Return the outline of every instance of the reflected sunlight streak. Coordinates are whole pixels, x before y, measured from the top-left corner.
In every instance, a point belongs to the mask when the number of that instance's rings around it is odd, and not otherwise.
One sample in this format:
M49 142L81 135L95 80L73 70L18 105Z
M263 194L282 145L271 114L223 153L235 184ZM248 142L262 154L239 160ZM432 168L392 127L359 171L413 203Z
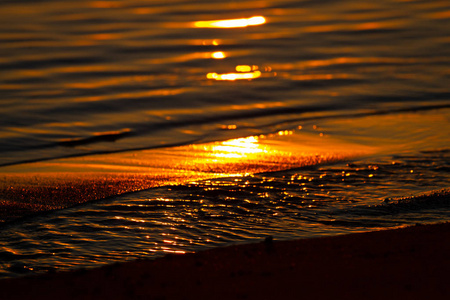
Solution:
M258 66L252 65L254 66L244 65L239 65L237 66L236 67L236 71L241 72L247 72L254 71L258 69Z
M215 73L208 73L207 76L208 79L222 80L226 80L231 81L248 79L249 80L253 79L258 78L262 75L260 71L252 71L254 72L236 73L228 73L220 74L213 72Z
M249 136L251 137L234 139L222 142L221 142L216 145L211 146L211 152L214 157L227 158L241 158L246 157L257 154L266 153L268 149L264 149L258 142L258 137L254 136Z
M226 54L225 53L221 51L216 51L218 52L213 52L211 55L212 58L217 59L222 59L226 57Z
M266 19L262 16L253 16L255 17L247 18L236 19L220 20L202 21L198 21L194 23L194 27L203 28L240 28L244 27L261 25L265 23L266 23Z

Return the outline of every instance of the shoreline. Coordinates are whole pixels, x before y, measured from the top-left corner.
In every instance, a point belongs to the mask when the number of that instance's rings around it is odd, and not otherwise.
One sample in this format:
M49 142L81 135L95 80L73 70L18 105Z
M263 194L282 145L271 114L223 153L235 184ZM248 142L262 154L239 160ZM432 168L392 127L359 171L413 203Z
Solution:
M102 267L26 277L0 280L0 299L174 299L296 299L300 297L350 299L447 299L450 295L447 276L450 270L450 260L448 256L450 249L450 222L430 225L419 225L403 228L318 238L283 241L273 241L269 238L260 243L236 245L180 255L170 255L154 260L139 260L109 265Z
M372 148L349 143L331 138L325 139L306 133L284 132L280 135L275 133L269 136L250 136L219 142L213 142L139 151L59 159L0 167L0 224L22 217L38 213L71 207L75 205L157 187L183 184L194 181L279 171L341 161L372 152Z

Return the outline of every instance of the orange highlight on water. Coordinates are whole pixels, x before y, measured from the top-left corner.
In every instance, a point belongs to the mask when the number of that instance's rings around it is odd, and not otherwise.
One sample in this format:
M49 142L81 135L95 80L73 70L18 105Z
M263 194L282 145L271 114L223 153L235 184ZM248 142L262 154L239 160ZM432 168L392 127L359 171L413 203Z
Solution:
M244 27L261 25L265 23L266 23L266 19L262 16L253 16L255 17L246 18L234 19L218 20L202 21L198 21L193 24L194 27L203 28L240 28Z

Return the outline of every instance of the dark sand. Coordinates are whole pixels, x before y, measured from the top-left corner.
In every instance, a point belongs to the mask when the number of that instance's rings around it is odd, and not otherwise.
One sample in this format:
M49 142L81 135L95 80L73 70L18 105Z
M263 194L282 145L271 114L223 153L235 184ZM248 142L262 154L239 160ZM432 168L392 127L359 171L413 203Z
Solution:
M0 281L0 299L278 299L450 299L450 223L433 225L415 226L407 228L341 236L291 241L264 241L260 243L233 246L209 250L193 254L174 255L154 260L141 260L107 266L95 269L59 273Z

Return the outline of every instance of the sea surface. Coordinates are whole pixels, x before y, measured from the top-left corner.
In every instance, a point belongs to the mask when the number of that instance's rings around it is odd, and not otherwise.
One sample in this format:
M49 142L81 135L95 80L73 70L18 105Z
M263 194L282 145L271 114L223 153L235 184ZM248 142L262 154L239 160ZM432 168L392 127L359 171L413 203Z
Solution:
M0 2L0 278L96 266L140 258L155 258L170 253L184 253L231 244L262 241L267 235L279 239L307 238L450 221L450 2L437 0L321 1L184 0L96 1L33 1L17 0Z

